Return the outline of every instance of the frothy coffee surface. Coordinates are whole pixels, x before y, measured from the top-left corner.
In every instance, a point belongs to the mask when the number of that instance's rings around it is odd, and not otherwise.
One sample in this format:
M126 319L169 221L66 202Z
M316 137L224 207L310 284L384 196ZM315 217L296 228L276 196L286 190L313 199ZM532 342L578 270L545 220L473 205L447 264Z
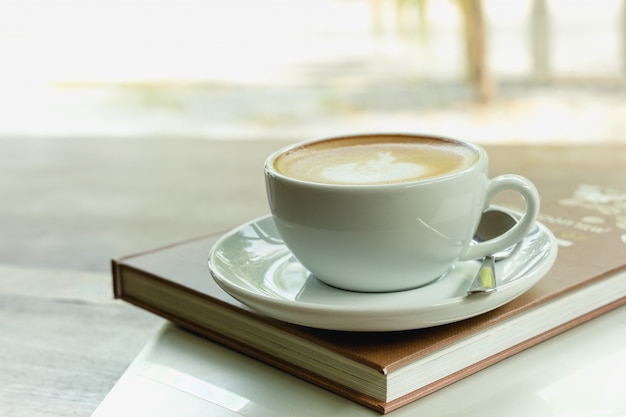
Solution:
M340 138L304 145L281 155L274 161L275 168L284 175L305 181L328 184L362 185L379 184L389 184L407 182L435 177L458 171L471 165L479 158L476 151L462 144L431 138L419 139L401 136L367 136L361 137Z

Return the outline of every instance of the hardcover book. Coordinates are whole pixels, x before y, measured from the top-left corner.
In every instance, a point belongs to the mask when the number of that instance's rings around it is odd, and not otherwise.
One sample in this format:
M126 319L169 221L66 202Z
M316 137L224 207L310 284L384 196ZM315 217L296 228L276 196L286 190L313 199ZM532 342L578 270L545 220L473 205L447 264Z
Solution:
M554 231L561 248L553 269L537 284L524 294L498 309L460 322L424 329L382 333L330 331L293 325L258 314L234 299L217 285L207 270L207 254L220 235L207 236L112 261L115 296L166 318L190 330L319 385L382 413L386 413L417 399L626 302L626 275L624 271L626 243L626 192L592 185L578 184L572 188L542 183L550 198L544 198L540 220ZM403 381L402 372L409 368L419 370L420 378ZM510 344L507 335L511 331L527 334L526 339ZM407 391L394 385L409 384L408 394L390 396L389 393ZM491 347L486 353L475 354L486 343Z
M211 277L207 268L207 255L220 235L207 236L112 261L114 293L116 297L166 318L187 329L323 387L382 413L387 413L603 313L626 303L626 190L579 181L574 174L565 181L559 173L543 178L532 178L543 197L539 220L553 231L559 243L559 254L553 267L540 282L516 299L490 312L458 322L424 329L390 332L348 332L324 330L294 325L261 315L242 304L221 289ZM499 204L518 209L516 201L507 201L505 197ZM409 369L419 377L408 380L402 377Z

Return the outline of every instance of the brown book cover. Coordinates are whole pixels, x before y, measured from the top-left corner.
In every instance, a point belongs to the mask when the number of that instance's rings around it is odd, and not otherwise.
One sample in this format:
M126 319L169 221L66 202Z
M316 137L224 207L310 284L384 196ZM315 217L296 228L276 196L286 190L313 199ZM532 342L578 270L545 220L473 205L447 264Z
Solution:
M228 295L212 279L207 268L207 255L220 235L204 237L111 261L115 296L166 318L186 328L328 389L382 413L387 413L618 306L626 303L626 192L609 181L595 182L554 171L553 175L541 178L529 176L537 185L543 198L540 220L553 231L559 242L559 253L555 265L543 280L521 296L496 310L459 322L431 328L408 331L381 333L359 333L322 330L292 325L257 314ZM562 316L559 324L520 343L505 347L478 361L466 363L438 379L415 389L407 395L391 399L369 394L368 384L385 383L387 376L419 361L430 366L444 360L438 353L455 346L457 355L462 358L464 349L475 349L471 342L475 336L513 323L517 326L533 326L523 320L530 312L543 311ZM354 384L339 383L333 372L324 372L307 364L318 355L327 359L315 359L329 367L346 367L338 371L350 373L355 368L358 376ZM575 294L584 296L599 293L597 305L581 313L566 302ZM271 339L280 346L278 351L269 351L259 340ZM504 199L498 203L519 209L517 201ZM492 341L497 342L497 334L491 334ZM286 355L279 353L283 343ZM541 315L535 315L533 320L541 320Z

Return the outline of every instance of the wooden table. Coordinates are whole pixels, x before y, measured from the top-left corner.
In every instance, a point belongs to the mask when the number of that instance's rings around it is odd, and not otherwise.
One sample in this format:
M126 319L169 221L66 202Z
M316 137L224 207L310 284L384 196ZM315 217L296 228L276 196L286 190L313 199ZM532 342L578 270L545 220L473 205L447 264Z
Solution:
M45 416L90 415L146 342L163 323L162 319L112 298L109 267L110 259L192 237L226 229L268 213L261 167L267 154L286 143L266 141L71 139L0 139L0 355L0 416ZM532 178L535 169L549 170L555 179L562 175L564 166L580 167L585 172L613 172L616 183L626 184L626 147L515 147L488 147L492 161L507 159L507 163L491 173L516 172Z

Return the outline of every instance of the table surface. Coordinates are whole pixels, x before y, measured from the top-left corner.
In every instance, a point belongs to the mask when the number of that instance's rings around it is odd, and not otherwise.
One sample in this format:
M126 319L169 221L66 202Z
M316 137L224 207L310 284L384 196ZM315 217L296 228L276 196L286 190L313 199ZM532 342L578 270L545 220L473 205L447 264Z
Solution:
M287 143L276 141L158 140L76 139L4 139L0 140L0 321L0 416L59 416L91 414L142 349L164 323L162 319L111 297L110 259L229 228L268 213L262 172L263 161L268 154ZM499 169L531 176L536 169L549 170L554 176L565 175L564 167L577 167L582 170L608 172L626 179L626 146L589 146L559 147L488 146L492 162L504 157L511 162L491 172L496 175Z

